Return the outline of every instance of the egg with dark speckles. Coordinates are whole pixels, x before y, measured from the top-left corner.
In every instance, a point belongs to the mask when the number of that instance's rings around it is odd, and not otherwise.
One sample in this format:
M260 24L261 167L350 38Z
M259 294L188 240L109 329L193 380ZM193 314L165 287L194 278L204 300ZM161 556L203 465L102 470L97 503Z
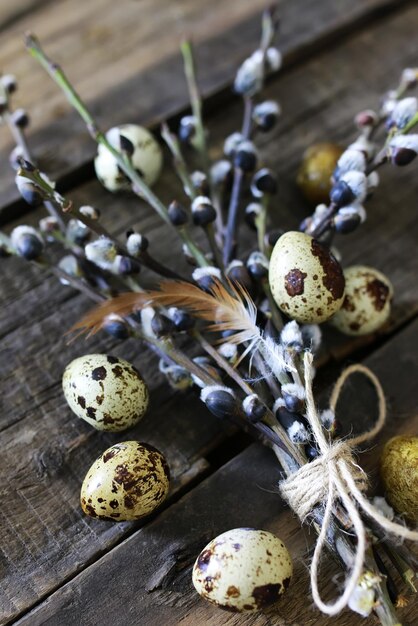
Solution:
M403 515L410 521L414 523L418 523L418 436L405 436L393 437L386 443L381 456L380 463L380 469L382 481L385 488L385 494L388 501L399 514Z
M344 297L345 281L342 268L327 247L317 241L305 233L294 231L288 231L280 237L274 247L270 261L269 272L269 284L274 299L281 311L291 318L302 323L315 324L324 322L337 312L342 305Z
M342 306L330 322L343 333L349 335L363 335L375 332L384 325L390 315L393 290L391 283L385 275L373 268L365 266L356 265L345 269L344 274L346 283L344 300Z
M82 484L80 498L82 510L91 517L109 521L121 521L138 520L151 514L165 499L168 493L170 476L168 465L163 454L149 444L136 441L127 441L114 445L106 450L91 466Z
M315 206L322 203L329 204L329 195L331 187L331 177L339 159L344 150L340 146L330 143L319 143L308 148L304 153L303 158L297 177L297 183L306 199Z
M290 554L281 540L270 532L248 528L238 528L223 533L210 542L199 555L193 567L192 579L195 588L201 597L226 610L240 612L261 610L276 602L288 587L291 579L293 568Z
M136 368L125 360L113 356L101 354L90 354L75 359L65 369L62 382L64 394L68 404L74 413L97 429L116 432L122 431L136 424L143 416L147 409L149 401L149 393L146 385Z

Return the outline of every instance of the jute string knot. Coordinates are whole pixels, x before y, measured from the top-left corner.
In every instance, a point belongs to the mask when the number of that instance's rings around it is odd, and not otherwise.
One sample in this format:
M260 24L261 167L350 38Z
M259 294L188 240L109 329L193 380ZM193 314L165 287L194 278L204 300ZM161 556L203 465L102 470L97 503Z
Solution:
M351 468L353 479L361 491L366 491L368 484L367 475L359 466L353 463L352 446L349 441L338 441L329 446L328 450L313 461L304 465L281 484L281 493L295 513L304 521L316 505L324 503L327 497L330 478L339 471L338 464L341 460Z
M368 486L368 476L357 463L353 455L353 448L371 439L381 430L385 423L387 410L383 390L377 377L367 368L361 365L350 366L340 376L333 390L330 401L330 408L335 412L342 389L348 378L355 373L361 373L369 379L374 387L378 402L378 418L373 427L360 435L344 440L332 441L323 428L314 401L312 387L313 370L312 366L313 356L309 351L304 354L304 365L306 404L306 416L312 430L320 455L317 459L304 465L280 483L281 495L300 518L304 521L317 505L325 506L322 524L315 548L310 573L313 600L320 610L330 615L335 615L345 607L363 571L366 548L366 530L361 514L368 516L385 531L398 537L418 541L418 532L412 531L400 524L389 520L368 500L364 493ZM334 512L336 499L342 503L357 539L351 570L346 580L342 594L333 603L325 603L321 598L318 587L318 575L319 565Z

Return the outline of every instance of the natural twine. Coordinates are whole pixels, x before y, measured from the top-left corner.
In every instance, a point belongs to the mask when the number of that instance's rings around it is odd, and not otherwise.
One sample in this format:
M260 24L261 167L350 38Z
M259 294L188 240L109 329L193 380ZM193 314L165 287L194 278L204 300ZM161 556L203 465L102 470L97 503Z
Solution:
M366 547L366 530L360 513L366 514L384 530L398 537L418 541L418 533L388 519L362 494L368 487L368 476L355 461L353 454L354 447L371 439L382 429L386 419L386 403L383 390L377 377L367 368L361 365L354 365L347 368L338 379L331 396L330 407L334 413L343 387L348 378L355 373L362 373L373 383L378 399L378 419L371 429L358 436L334 442L326 436L316 409L313 396L312 385L313 370L312 366L313 356L309 351L304 354L304 366L306 401L306 415L314 435L320 454L317 459L304 465L297 471L280 483L281 495L303 521L316 505L325 503L324 515L321 528L315 548L310 571L310 578L314 602L321 611L329 615L335 615L346 606L363 571ZM343 593L333 603L325 603L321 598L318 587L318 575L319 565L333 513L336 498L343 504L356 535L357 543L351 571L345 582Z

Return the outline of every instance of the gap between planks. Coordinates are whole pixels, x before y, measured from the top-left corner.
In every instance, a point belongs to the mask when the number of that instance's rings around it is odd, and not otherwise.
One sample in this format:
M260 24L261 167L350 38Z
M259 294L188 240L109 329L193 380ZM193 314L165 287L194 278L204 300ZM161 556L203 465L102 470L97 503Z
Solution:
M281 73L289 71L314 54L335 43L339 43L353 32L399 11L415 0L361 0L337 7L327 2L306 4L301 0L302 7L293 0L290 6L283 5L283 19L285 34L283 46L279 37L278 44L284 53L284 68ZM57 152L52 168L56 167L55 162L60 163L59 153L71 153L71 136L66 136L74 123L79 145L76 153L79 158L77 163L72 163L70 168L62 164L56 172L50 170L49 175L56 179L61 191L66 192L78 185L91 179L94 175L92 160L94 153L93 143L74 112L69 112L64 121L51 122L50 135L64 137L63 146L45 148L44 143L50 144L50 139L45 138L46 129L41 129L29 135L29 141L36 151L41 147L41 161L42 165L42 150ZM95 100L88 105L94 111L99 105L100 119L104 119L107 127L119 121L135 83L149 82L152 75L172 76L173 72L179 74L179 60L172 57L151 68L150 76L131 78L126 86L119 85L115 93L111 92L97 104ZM249 51L248 40L257 41L260 13L259 9L251 17L222 35L202 42L197 48L197 56L209 60L212 46L215 52L223 40L236 40L240 34L245 43L239 50L233 49L229 50L237 64ZM208 79L205 75L201 81L206 113L209 119L212 112L228 104L234 97L230 86L236 67L229 66L220 75ZM177 94L175 102L162 109L158 106L156 115L149 102L140 122L155 130L163 120L168 120L170 124L177 124L181 116L189 108L183 92L183 98ZM28 206L19 198L16 190L3 181L3 192L7 200L2 208L0 204L0 225L28 212ZM299 10L306 16L306 11L313 11L310 21L318 21L310 30L299 32ZM290 23L295 32L286 33L286 9L290 15ZM117 114L108 105L118 99ZM140 94L131 94L133 100L140 102ZM126 118L132 118L132 112L126 112ZM79 153L80 145L83 145L81 159ZM202 61L202 74L205 74L205 67ZM134 114L135 121L139 115L137 110ZM61 94L63 105L66 98ZM28 63L35 62L28 58ZM125 93L122 98L119 92Z
M202 624L223 623L229 626L244 624L259 626L275 623L284 626L313 624L327 626L327 617L320 617L306 601L307 575L303 561L306 557L307 540L299 529L299 523L283 505L273 487L279 475L276 461L265 451L254 444L221 468L150 523L123 541L20 619L15 626L58 626L64 618L66 626L75 626L83 618L83 626L91 626L106 617L121 626L142 623L152 626L181 624ZM291 588L278 605L264 614L245 616L231 616L198 599L190 583L190 569L195 557L208 540L224 530L235 527L241 521L241 525L261 527L277 533L288 546L295 549L295 571ZM401 432L414 432L418 425L414 399L415 387L413 379L404 377L402 366L418 366L417 355L413 348L418 338L418 324L417 320L364 362L381 378L394 405L396 419L390 419L384 433L385 438ZM352 414L363 402L375 404L374 396L361 393L354 399L348 388L343 394L341 403ZM375 469L374 457L381 448L383 436L379 436L373 448L363 455L367 471ZM352 626L357 618L350 613L344 612L331 620L335 626ZM418 616L418 606L412 602L400 615L412 620ZM107 601L98 592L98 586L108 590ZM183 534L186 519L190 530L188 537ZM393 372L393 359L398 359L400 366ZM225 510L219 502L219 492L225 500ZM362 622L366 626L375 622L373 617ZM256 479L253 472L255 465L260 469ZM250 510L249 501L256 503L255 510ZM133 560L133 552L142 557ZM269 494L268 483L273 488Z

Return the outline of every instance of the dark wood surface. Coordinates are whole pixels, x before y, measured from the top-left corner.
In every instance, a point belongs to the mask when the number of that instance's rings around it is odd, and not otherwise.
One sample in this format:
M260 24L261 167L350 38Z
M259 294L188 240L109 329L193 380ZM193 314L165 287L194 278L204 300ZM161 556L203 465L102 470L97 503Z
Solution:
M125 121L138 122L153 126L188 106L188 99L178 44L186 35L195 41L201 87L203 95L219 94L223 100L231 95L230 84L238 65L257 45L259 37L259 12L266 4L265 0L237 0L227 3L220 0L121 0L117 4L109 0L96 0L88 3L81 0L35 1L25 0L25 10L19 10L15 0L4 0L0 7L0 31L2 35L2 53L0 62L5 71L13 71L24 86L18 97L19 105L29 108L33 120L32 138L36 156L54 178L62 181L66 188L92 176L91 161L96 150L83 125L41 68L29 60L23 48L22 34L29 29L37 33L57 61L65 64L66 71L105 129ZM281 47L288 65L303 60L316 50L354 28L394 9L406 0L344 0L320 2L313 0L280 0L282 22ZM0 175L2 197L0 201L0 222L22 208L9 168L1 168ZM0 159L7 158L12 142L6 132L0 138Z
M1 623L48 624L286 624L329 624L307 601L308 583L304 562L312 538L283 506L276 491L277 467L271 454L227 429L208 414L193 393L186 398L173 395L157 372L155 359L133 340L119 345L104 336L67 345L63 332L90 306L87 300L21 260L2 261L0 337L1 341L1 518L0 589ZM21 86L21 102L30 108L34 123L30 138L36 154L77 203L94 204L103 210L105 224L117 235L133 224L146 233L157 256L163 261L171 258L173 242L152 211L133 198L108 195L92 178L91 161L95 148L59 93L21 49L20 33L29 27L42 35L49 50L62 62L105 126L127 118L152 124L185 108L186 99L177 47L182 32L192 30L196 38L211 131L211 152L220 154L222 137L237 128L242 109L226 88L238 61L256 44L259 28L257 11L263 2L125 2L117 4L103 1L90 3L48 2L1 3L2 70L17 73ZM279 99L285 112L276 130L259 143L264 162L279 173L280 184L276 222L293 228L309 210L294 185L295 175L303 150L314 141L335 140L346 143L355 135L351 118L362 107L375 105L381 93L395 84L402 67L416 65L418 9L414 2L366 1L317 2L297 0L282 2L283 44L289 68L269 82L265 96ZM98 433L72 416L61 394L61 371L72 358L90 351L110 351L136 363L151 388L152 411L128 436L152 442L167 455L174 477L172 494L163 511L145 524L108 525L84 517L78 505L79 486L94 457L122 436ZM418 180L414 164L407 169L383 171L382 184L368 208L368 220L356 234L337 241L345 265L360 262L376 266L389 276L396 290L395 306L390 324L381 335L361 340L346 339L326 328L328 351L322 355L323 380L333 380L344 363L363 357L382 379L392 411L385 437L394 432L417 432L415 383L418 297L416 289L418 221L416 207ZM277 609L264 615L235 617L218 611L199 600L190 587L190 565L202 546L218 532L240 524L274 529L289 546L297 561L293 587ZM0 205L4 220L20 209L8 167L2 167ZM179 196L180 187L167 167L157 189L166 201ZM11 147L6 129L0 128L1 161ZM344 612L333 624L358 624L353 613ZM411 626L418 614L415 602L402 614ZM374 470L378 447L368 453L367 464ZM33 210L24 221L35 224L42 212ZM133 27L135 11L141 13L138 28Z

